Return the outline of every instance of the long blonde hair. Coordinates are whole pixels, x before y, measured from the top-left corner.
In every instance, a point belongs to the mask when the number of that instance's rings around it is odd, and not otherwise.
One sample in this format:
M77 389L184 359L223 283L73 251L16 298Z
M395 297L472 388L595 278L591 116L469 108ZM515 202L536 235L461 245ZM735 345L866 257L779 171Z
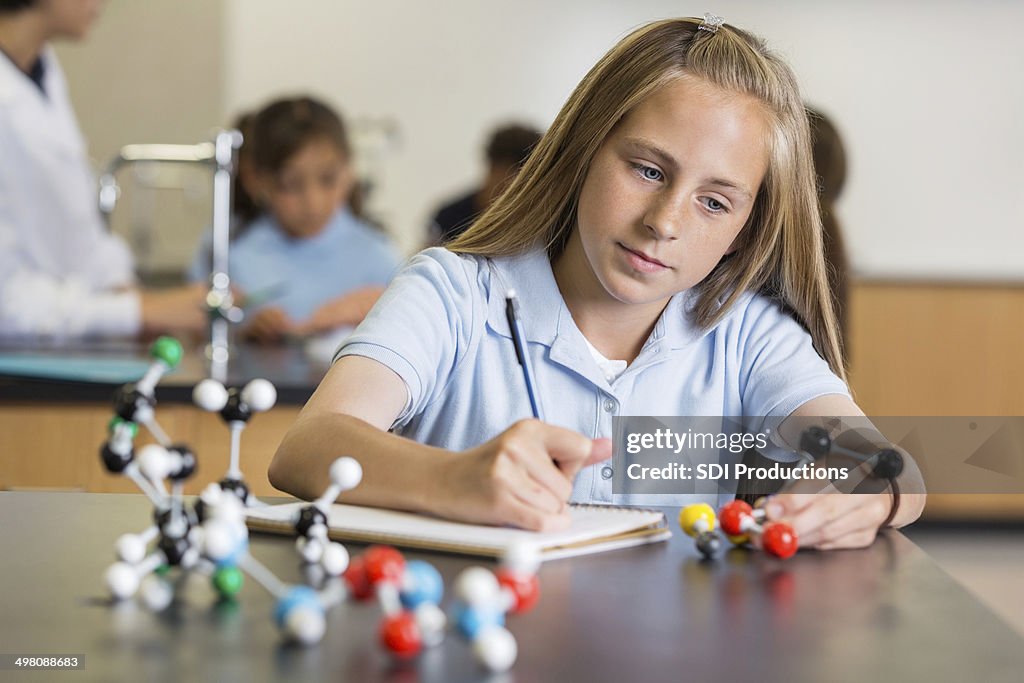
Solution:
M745 291L760 291L778 300L808 329L816 349L840 378L846 378L835 313L829 294L808 121L794 74L785 62L768 50L763 40L725 23L716 33L698 30L700 19L687 18L656 21L637 29L612 48L580 82L511 185L466 232L447 246L454 252L492 257L518 254L543 244L553 260L561 253L576 226L579 195L594 156L616 124L657 89L684 74L696 76L727 90L753 96L763 104L770 125L769 167L735 251L725 257L697 287L699 294L693 313L696 324L706 327L718 322Z

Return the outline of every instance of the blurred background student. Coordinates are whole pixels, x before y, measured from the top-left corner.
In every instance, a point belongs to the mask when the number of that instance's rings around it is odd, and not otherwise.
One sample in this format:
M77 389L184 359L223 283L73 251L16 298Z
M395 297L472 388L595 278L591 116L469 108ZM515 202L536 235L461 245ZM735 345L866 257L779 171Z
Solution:
M824 232L825 259L829 272L829 280L840 329L841 345L845 361L849 361L848 292L849 268L843 236L836 214L835 206L844 185L847 168L846 155L842 140L833 122L823 112L807 107L812 137L812 148L814 163L819 185L819 202Z
M428 229L428 240L430 244L442 244L450 241L465 231L474 220L500 195L522 166L530 152L540 139L542 132L523 124L509 124L493 131L486 147L487 169L481 185L465 194L446 203L436 212Z
M86 157L86 148L69 100L64 75L49 42L57 38L84 39L99 13L100 0L0 0L0 211L0 336L44 335L66 337L103 335L120 336L170 331L199 333L205 326L204 287L194 286L151 292L136 288L133 257L124 242L107 231L99 216L95 180Z
M358 188L352 162L352 150L343 120L331 107L308 96L274 101L255 114L243 145L242 157L252 161L249 171L240 171L236 194L249 194L259 210L255 218L237 226L229 257L232 284L241 291L248 315L242 330L249 339L273 344L289 337L310 335L357 324L365 316L400 263L400 257L386 236L359 216ZM190 272L194 280L209 277L209 252L201 247ZM247 197L235 206L242 220Z

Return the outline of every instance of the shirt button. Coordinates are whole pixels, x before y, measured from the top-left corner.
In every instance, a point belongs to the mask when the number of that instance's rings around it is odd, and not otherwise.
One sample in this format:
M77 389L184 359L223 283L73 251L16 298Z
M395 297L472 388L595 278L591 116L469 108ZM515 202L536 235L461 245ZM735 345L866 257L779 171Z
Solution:
M610 413L614 412L615 408L615 402L611 399L606 399L604 402L603 407L606 412Z
M608 466L604 466L601 470L601 474L602 478L606 480L612 478L613 474L613 469Z

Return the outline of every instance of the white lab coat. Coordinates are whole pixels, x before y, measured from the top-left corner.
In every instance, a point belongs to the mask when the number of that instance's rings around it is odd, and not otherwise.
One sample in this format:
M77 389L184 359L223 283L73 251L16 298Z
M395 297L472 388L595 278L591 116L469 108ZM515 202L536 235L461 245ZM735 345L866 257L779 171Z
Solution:
M107 231L98 213L95 180L87 160L86 149L69 100L64 75L52 50L48 47L43 54L45 94L5 56L0 53L0 335L52 335L56 336L125 335L135 334L141 325L139 295L123 289L133 284L133 259L125 242Z

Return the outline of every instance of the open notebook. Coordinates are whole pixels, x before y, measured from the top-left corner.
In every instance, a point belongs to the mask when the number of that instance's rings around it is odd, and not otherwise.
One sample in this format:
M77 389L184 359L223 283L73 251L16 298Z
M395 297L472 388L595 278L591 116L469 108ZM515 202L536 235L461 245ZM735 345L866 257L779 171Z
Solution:
M329 535L334 540L393 544L398 546L462 554L499 557L512 545L524 542L538 548L542 561L599 552L667 540L671 535L664 515L661 511L639 508L597 505L571 505L572 526L563 532L540 533L511 528L469 524L444 520L412 513L358 506L333 504L328 517ZM297 502L247 510L247 523L252 530L287 534L294 533L293 524L299 511L309 503Z

